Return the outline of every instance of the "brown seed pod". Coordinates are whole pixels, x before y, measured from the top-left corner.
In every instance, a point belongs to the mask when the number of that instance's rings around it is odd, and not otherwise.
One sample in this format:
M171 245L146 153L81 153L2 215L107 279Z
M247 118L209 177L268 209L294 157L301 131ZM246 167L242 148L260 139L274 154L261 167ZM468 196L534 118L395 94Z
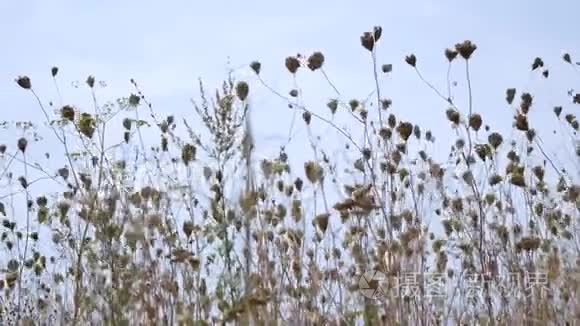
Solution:
M450 108L446 111L446 115L449 121L450 121L457 125L460 121L460 116L459 112L454 109Z
M241 81L236 84L236 94L241 101L244 101L247 97L249 93L249 87L247 83L243 81Z
M317 51L318 52L315 52L308 58L307 63L308 68L309 68L313 71L320 69L323 65L325 59L323 54L322 53Z
M464 42L456 44L455 48L457 51L464 59L469 60L471 56L477 48L477 46L469 40L465 40Z
M522 131L526 131L529 130L528 120L526 116L523 114L517 114L519 115L515 116L515 120L514 124L517 129Z
M447 48L446 50L445 48L445 55L449 62L451 62L455 59L458 54L458 52L456 50Z
M21 76L16 79L17 84L24 89L28 89L27 90L31 89L31 82L28 76Z
M411 54L405 57L405 59L406 63L413 67L416 67L417 58L416 57L414 54Z
M254 61L250 63L250 68L257 74L259 74L261 69L261 63L257 61Z
M372 52L374 47L375 41L375 39L373 33L367 32L366 32L360 37L361 45L367 50Z
M482 125L482 119L480 114L476 113L473 113L469 118L469 126L476 131L479 131Z
M65 105L61 110L61 117L66 120L70 121L74 121L75 113L75 111L73 107L68 105Z
M296 72L300 66L300 62L299 61L296 57L290 56L285 59L285 65L289 72L293 74L296 73Z

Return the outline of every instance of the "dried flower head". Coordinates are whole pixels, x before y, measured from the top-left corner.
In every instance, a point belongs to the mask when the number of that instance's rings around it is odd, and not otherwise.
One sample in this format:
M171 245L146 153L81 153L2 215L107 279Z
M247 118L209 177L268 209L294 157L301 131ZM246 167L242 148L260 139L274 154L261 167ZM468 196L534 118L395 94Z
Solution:
M181 158L185 165L189 165L191 161L195 160L196 154L196 148L194 145L190 144L185 144L182 149Z
M529 126L527 116L523 114L519 114L515 116L515 120L514 125L518 130L525 131L529 130Z
M250 63L250 68L257 74L259 74L261 69L261 63L257 61L254 61Z
M323 54L322 53L317 51L312 54L307 60L307 66L313 71L320 69L323 65L325 59Z
M457 51L453 49L448 48L446 49L445 50L445 55L449 62L451 62L455 59L458 54L458 52Z
M95 80L94 76L88 76L87 80L86 81L87 85L91 88L95 87L94 86Z
M57 73L58 75L59 68L55 66L51 68L51 73L52 77L56 77Z
M28 89L27 90L31 89L31 82L28 76L21 76L16 79L17 84L24 89Z
M508 104L512 104L515 97L516 91L516 89L514 88L508 88L506 91L506 102L507 100Z
M95 121L91 114L87 113L82 113L78 121L78 127L82 134L89 138L92 138L95 130Z
M567 63L571 64L572 62L571 57L569 53L564 53L562 57L563 60Z
M285 65L289 72L293 74L296 73L296 72L300 66L300 62L299 61L296 57L290 56L285 59Z
M24 138L20 138L17 143L17 145L18 149L22 152L26 152L25 151L27 147L28 141Z
M133 107L137 107L139 105L141 98L140 96L134 94L130 94L129 99L129 105Z
M338 106L338 100L336 99L331 99L327 104L327 106L331 111L332 114L335 114L337 110Z
M555 106L553 110L556 116L559 117L560 117L562 110L562 106Z
M413 126L411 123L407 122L400 122L398 126L397 127L397 131L401 137L404 141L407 141L413 131Z
M302 115L303 119L306 123L308 125L310 124L311 120L311 116L312 116L310 112L308 111L304 111Z
M305 172L306 175L309 181L314 184L323 179L324 172L321 166L317 163L313 161L309 161L304 164Z
M542 59L538 57L536 57L533 62L532 65L532 71L538 68L540 68L544 66L544 63Z
M446 115L449 121L450 121L457 125L460 121L460 115L458 111L452 108L450 108L446 111Z
M380 26L374 26L373 29L373 34L375 42L379 41L381 37L382 33L382 27Z
M480 114L476 113L473 114L469 116L469 126L476 131L479 131L482 125L482 119Z
M61 117L66 120L70 121L74 121L75 113L75 111L73 107L68 105L65 105L61 110Z
M503 139L502 135L496 132L492 132L488 137L488 141L491 146L495 149L496 149L502 144L503 140Z
M411 54L405 57L405 62L411 66L414 67L416 67L417 58L416 57L414 54Z
M236 94L241 101L245 101L249 93L249 88L248 84L244 81L241 81L237 83L236 86L235 91L236 89Z
M375 39L373 33L367 32L366 32L360 37L361 45L367 50L372 52L374 47L375 41Z
M456 44L455 48L457 51L464 59L469 60L471 56L477 48L477 46L469 40L465 40L464 42Z

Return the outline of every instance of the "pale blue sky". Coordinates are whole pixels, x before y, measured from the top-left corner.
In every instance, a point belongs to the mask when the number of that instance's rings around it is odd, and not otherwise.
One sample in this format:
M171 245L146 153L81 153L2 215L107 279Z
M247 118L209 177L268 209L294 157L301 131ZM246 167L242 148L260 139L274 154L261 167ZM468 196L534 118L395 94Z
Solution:
M4 120L37 119L39 111L30 96L16 87L13 79L20 74L29 75L36 89L45 100L56 99L50 76L50 68L55 65L60 67L61 90L66 101L82 106L91 104L88 90L69 87L72 80L84 81L90 73L107 82L108 87L97 92L102 101L128 95L133 90L127 80L135 77L161 114L192 115L189 99L197 93L197 78L202 77L212 89L225 75L228 56L234 66L243 66L253 60L262 61L262 75L271 85L285 93L292 87L292 81L283 64L285 56L319 50L326 54L326 70L347 99L364 97L373 87L369 53L359 45L359 36L374 25L381 25L384 30L378 57L379 63L393 63L394 69L389 77L382 76L383 95L393 99L393 112L442 134L447 129L444 115L445 105L423 85L403 59L406 54L413 52L424 75L440 88L445 89L446 60L443 55L443 49L467 38L479 45L472 64L475 111L481 112L491 125L508 128L512 120L503 98L506 87L526 88L538 95L532 118L542 118L542 111L551 116L551 107L557 104L574 111L566 94L566 89L580 86L580 74L561 64L561 55L565 50L580 59L580 1L382 1L298 1L286 2L262 1L1 1L0 6L0 32L2 64L0 68L0 104ZM281 101L256 84L247 68L237 72L250 81L258 141L267 135L275 147L286 135L291 115ZM302 88L314 90L304 95L312 110L326 114L323 104L333 94L319 74L307 73L305 69L298 77ZM553 73L547 82L529 71L530 64L535 56L542 56ZM461 62L453 69L459 92L465 86Z

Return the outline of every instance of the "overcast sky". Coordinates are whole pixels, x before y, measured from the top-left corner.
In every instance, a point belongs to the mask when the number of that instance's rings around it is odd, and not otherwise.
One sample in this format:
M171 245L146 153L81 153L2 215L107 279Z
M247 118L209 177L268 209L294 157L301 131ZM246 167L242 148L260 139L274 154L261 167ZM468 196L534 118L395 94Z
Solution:
M562 64L561 53L568 52L580 60L580 1L449 1L291 1L55 1L0 1L0 106L3 120L37 120L40 112L30 96L16 86L13 79L22 74L30 76L34 87L45 101L56 100L49 69L57 65L64 101L83 107L90 105L90 94L86 88L75 89L71 83L84 80L91 74L109 86L97 91L102 102L128 95L132 90L129 79L135 77L160 114L192 117L189 99L197 94L197 79L202 77L212 89L225 77L229 59L232 67L244 67L236 71L238 78L247 79L251 85L252 117L259 147L276 149L285 140L292 115L282 101L257 84L246 64L254 60L262 61L262 76L270 85L286 94L292 87L292 79L284 67L284 58L299 52L307 54L318 49L326 55L325 70L341 91L345 100L364 97L373 87L370 54L360 46L359 36L377 24L384 28L378 56L379 64L390 63L395 67L390 75L381 77L384 96L393 99L392 111L401 117L419 123L426 129L433 129L436 135L448 132L444 103L424 86L403 59L408 53L415 53L422 73L439 88L445 91L447 64L442 50L466 39L472 39L478 47L472 62L475 111L481 113L494 130L509 128L511 121L510 111L504 100L505 89L509 87L530 91L536 96L532 119L552 118L553 105L563 105L565 110L575 110L566 94L567 88L580 88L580 73ZM305 69L297 76L310 110L326 114L324 102L334 95L320 74L307 73ZM453 67L454 80L458 82L456 100L464 101L465 78L463 61ZM535 56L543 58L552 73L547 81L529 70Z

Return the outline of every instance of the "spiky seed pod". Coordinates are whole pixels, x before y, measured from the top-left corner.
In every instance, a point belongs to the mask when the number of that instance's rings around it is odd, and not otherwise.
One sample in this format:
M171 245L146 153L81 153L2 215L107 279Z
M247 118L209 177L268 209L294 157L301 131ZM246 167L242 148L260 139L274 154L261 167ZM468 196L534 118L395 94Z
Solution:
M476 113L473 113L469 118L469 126L476 131L479 131L482 125L482 119L480 114Z
M445 50L445 55L448 61L451 62L455 59L458 54L458 52L457 51L453 49L448 48L446 49Z
M446 111L446 115L449 121L450 121L457 125L460 121L460 116L459 112L454 109L450 108Z
M17 84L22 88L27 90L31 89L31 82L28 76L19 76L16 80Z
M285 59L285 65L289 72L293 74L296 73L296 72L300 66L300 62L299 61L296 57L290 56Z
M361 45L367 50L372 52L374 48L375 40L373 33L367 32L365 32L360 38Z
M474 52L477 48L477 46L469 40L465 40L464 42L456 44L455 47L456 51L466 60L469 60Z
M331 99L327 104L327 106L330 110L332 114L335 114L337 110L338 106L338 100L336 99Z
M26 150L28 142L25 138L20 138L17 143L17 146L20 151L24 153Z
M92 88L94 87L95 79L95 77L93 76L88 76L86 82L89 87Z
M55 66L51 68L51 73L52 77L56 77L57 73L58 75L59 68Z
M249 93L249 88L248 84L244 81L241 81L236 84L236 94L241 101L245 101Z
M61 117L66 120L70 121L74 121L75 113L75 111L73 107L68 105L66 105L62 107L61 112Z
M570 54L568 53L564 53L562 57L562 58L565 62L570 64L572 63Z
M257 61L254 61L250 63L250 67L255 73L259 75L261 68L261 63Z
M195 160L196 152L196 147L191 144L187 144L183 146L182 151L181 157L184 164L188 166L191 161Z
M404 141L407 141L410 135L412 134L413 130L413 126L411 123L407 122L400 122L397 128L397 131L401 137Z
M406 63L413 67L416 67L417 58L416 57L414 54L411 54L405 57L405 59Z
M502 144L503 140L503 139L502 135L496 132L492 132L488 137L488 141L491 146L495 149L496 149Z
M304 111L302 115L303 119L306 123L308 125L310 124L311 120L311 116L312 116L310 112L308 111Z
M324 62L325 59L323 54L322 53L317 51L312 54L307 60L307 66L313 71L319 69L323 66Z
M516 89L514 88L508 88L506 91L506 99L507 103L511 105L512 104L515 97L516 91Z

